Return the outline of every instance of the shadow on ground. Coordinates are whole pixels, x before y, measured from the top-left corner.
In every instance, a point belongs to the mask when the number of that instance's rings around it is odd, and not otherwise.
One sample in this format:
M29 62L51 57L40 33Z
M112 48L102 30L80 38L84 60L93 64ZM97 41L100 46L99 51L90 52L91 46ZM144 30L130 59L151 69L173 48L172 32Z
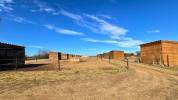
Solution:
M48 64L27 64L23 66L18 66L16 69L16 66L12 65L7 65L9 66L6 65L0 66L0 71L8 71L15 70L19 70L24 69L22 70L28 69L32 69L36 68L47 65Z

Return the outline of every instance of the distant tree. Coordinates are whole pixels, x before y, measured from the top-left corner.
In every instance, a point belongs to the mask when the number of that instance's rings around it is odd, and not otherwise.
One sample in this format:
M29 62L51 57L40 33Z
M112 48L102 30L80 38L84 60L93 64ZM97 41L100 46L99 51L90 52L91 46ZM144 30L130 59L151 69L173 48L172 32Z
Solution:
M27 55L25 55L25 58L29 60L40 59L48 59L49 57L49 51L47 50L40 49L37 53L31 56Z
M48 59L49 55L49 51L47 50L41 50L43 49L39 50L37 55L36 56L37 59Z

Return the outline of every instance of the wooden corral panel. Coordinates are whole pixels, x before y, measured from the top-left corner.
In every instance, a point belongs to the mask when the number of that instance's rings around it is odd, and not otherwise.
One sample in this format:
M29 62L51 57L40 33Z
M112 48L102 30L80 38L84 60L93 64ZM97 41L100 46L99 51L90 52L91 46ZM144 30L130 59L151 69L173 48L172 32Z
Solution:
M158 64L168 66L178 66L178 42L172 41L163 41L162 40L158 41L144 44L141 45L141 60L143 63L152 64Z
M67 54L65 54L61 53L61 60L67 60L68 58L67 59Z
M50 52L49 55L49 59L54 63L58 63L58 60L66 60L74 62L74 61L80 61L78 59L82 56L79 55L67 54L56 52ZM77 59L78 60L76 60L76 59Z
M57 61L62 59L61 54L62 53L56 52L49 52L49 59L53 62L57 62Z
M162 41L162 58L164 62L165 65L170 66L178 66L178 42L175 42L171 41L173 42L168 41L164 41L163 43Z

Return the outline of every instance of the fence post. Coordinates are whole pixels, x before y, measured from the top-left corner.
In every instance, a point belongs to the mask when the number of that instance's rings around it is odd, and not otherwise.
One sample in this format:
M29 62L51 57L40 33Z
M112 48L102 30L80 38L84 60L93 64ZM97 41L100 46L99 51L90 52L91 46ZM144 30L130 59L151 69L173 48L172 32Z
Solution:
M129 61L127 57L127 71L129 68Z
M111 62L111 57L109 55L109 65Z

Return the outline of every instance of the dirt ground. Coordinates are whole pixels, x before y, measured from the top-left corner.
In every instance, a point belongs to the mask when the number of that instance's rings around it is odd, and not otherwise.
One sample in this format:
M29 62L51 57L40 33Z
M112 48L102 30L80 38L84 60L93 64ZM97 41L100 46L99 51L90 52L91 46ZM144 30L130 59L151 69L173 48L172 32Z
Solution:
M78 63L72 62L70 63L65 61L61 62L61 71L57 71L58 67L53 65L50 65L48 60L46 60L35 62L36 61L27 62L28 66L19 70L18 72L8 71L10 72L0 72L0 100L178 100L178 75L170 74L165 71L153 69L150 66L141 64L130 63L130 69L126 70L124 62L119 62L113 61L110 65L107 60L103 61L95 59L88 59Z

